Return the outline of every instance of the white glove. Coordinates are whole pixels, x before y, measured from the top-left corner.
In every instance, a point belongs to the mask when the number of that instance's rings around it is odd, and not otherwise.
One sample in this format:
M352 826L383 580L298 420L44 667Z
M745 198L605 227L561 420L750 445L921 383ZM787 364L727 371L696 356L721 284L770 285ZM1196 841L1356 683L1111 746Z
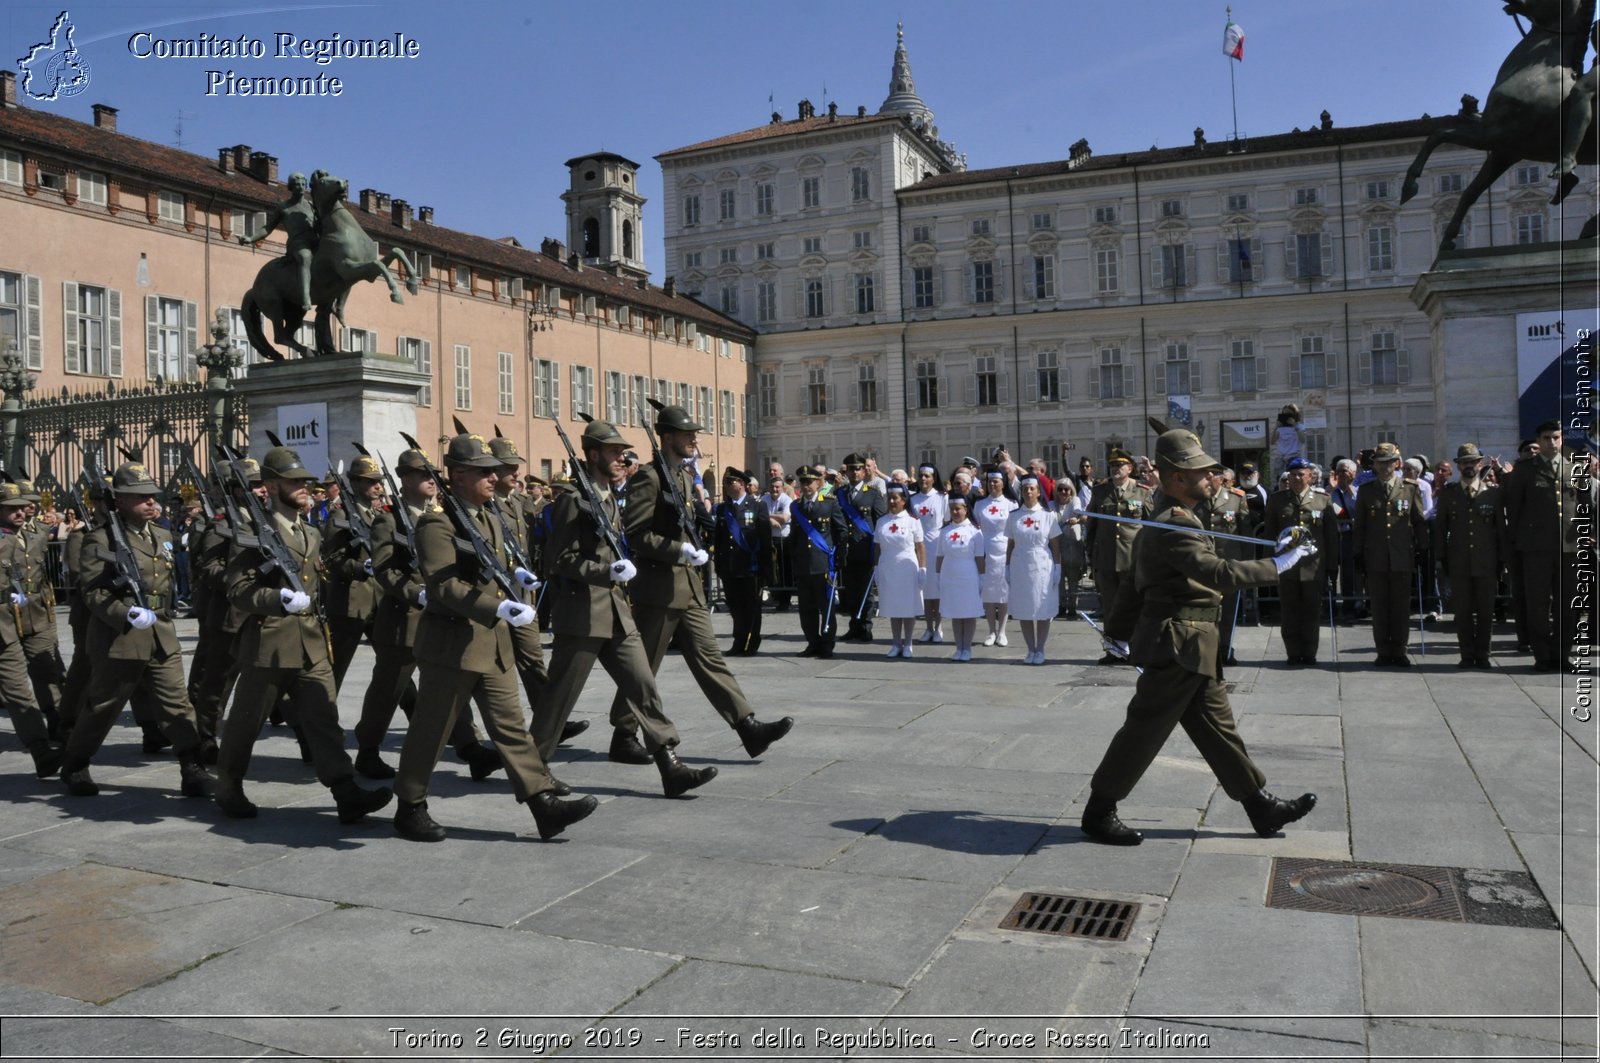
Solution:
M372 560L369 558L363 561L362 565L364 573L369 577L374 574L374 565Z
M149 628L155 624L157 617L153 611L139 606L134 606L127 611L127 620L133 628L141 630Z
M496 612L498 618L504 620L512 627L519 627L527 625L535 618L537 612L531 607L519 602L507 600L500 603Z
M1315 552L1315 548L1308 542L1302 541L1286 552L1275 555L1273 559L1277 573L1281 575L1294 568L1297 563L1306 557L1312 556Z
M1127 659L1131 653L1127 641L1116 640L1103 636L1102 641L1103 646L1108 653L1123 659Z
M19 607L27 605L30 600L27 594L20 592L12 592L10 596L12 604Z
M1053 564L1050 571L1050 575L1049 586L1053 588L1059 587L1062 575L1062 566L1059 564Z
M917 584L920 589L924 587L927 579L927 570L923 568L919 568L917 571Z
M706 564L709 559L709 553L703 549L692 549L687 559L691 567L698 567Z
M427 594L425 588L419 588L417 595L417 603L419 607L425 607L427 603Z
M513 575L517 583L525 589L533 589L537 587L540 582L536 576L524 567L519 566L515 568Z
M1296 544L1301 538L1301 531L1295 525L1284 529L1278 534L1276 550L1280 553L1286 551Z
M632 579L637 573L637 567L629 560L624 559L616 562L610 568L610 577L613 582L625 583Z
M286 589L280 589L280 601L287 614L299 614L310 608L311 600L309 596L303 592L297 592Z

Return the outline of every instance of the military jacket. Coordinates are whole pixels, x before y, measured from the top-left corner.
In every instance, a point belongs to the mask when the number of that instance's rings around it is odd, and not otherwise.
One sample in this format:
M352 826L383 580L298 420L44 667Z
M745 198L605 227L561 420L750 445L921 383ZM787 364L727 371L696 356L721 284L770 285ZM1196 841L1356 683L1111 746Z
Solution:
M555 595L551 613L554 634L609 639L636 631L624 584L611 580L610 568L618 559L600 533L594 513L573 483L560 486L552 506L552 536L547 546L553 582L550 593ZM614 528L625 549L631 549L631 541L626 539L618 506L609 488L595 482L604 520Z
M1592 539L1594 522L1595 481L1588 476L1586 464L1573 461L1569 455L1560 454L1547 461L1537 455L1517 461L1506 483L1504 499L1512 544L1516 550L1529 552L1562 550L1566 554L1579 550L1579 539L1586 532ZM1589 521L1575 519L1588 504Z
M190 592L206 601L204 608L207 623L218 626L225 634L236 634L243 624L247 614L232 603L228 598L227 569L235 548L235 530L228 517L219 515L217 520L207 525L197 549L190 550L192 562L197 558L199 592ZM253 536L253 522L248 512L240 510L239 517L246 539Z
M1426 543L1427 530L1420 490L1414 482L1392 477L1387 483L1375 479L1363 484L1358 490L1352 528L1354 556L1367 572L1411 572L1415 567L1416 545Z
M326 627L319 613L319 596L323 583L320 533L303 518L290 520L274 510L270 518L295 563L301 583L312 600L312 608L298 614L285 613L279 591L287 586L279 572L262 573L264 556L254 535L238 534L224 576L229 602L246 615L239 630L236 658L241 666L303 670L331 658Z
M381 593L375 612L373 635L374 644L409 647L414 644L421 611L420 596L425 587L412 546L407 540L400 524L391 510L376 513L373 525L374 547L374 580ZM425 511L415 507L408 507L414 526L420 521ZM394 504L406 505L403 499Z
M746 493L739 501L725 500L715 509L716 530L713 553L718 576L723 580L757 578L766 581L770 578L770 557L771 525L760 497ZM745 545L741 548L733 533L735 523Z
M1087 523L1086 547L1090 563L1096 569L1113 568L1118 572L1125 572L1132 568L1136 538L1142 529L1138 526L1091 519ZM1095 486L1091 494L1088 512L1150 520L1152 492L1130 478L1119 489L1109 479Z
M1435 556L1445 560L1449 573L1493 577L1498 574L1505 552L1507 537L1502 487L1475 483L1471 493L1460 480L1443 485L1436 498L1433 537Z
M1286 528L1301 527L1319 551L1314 558L1300 563L1282 576L1284 580L1312 581L1323 578L1329 560L1338 557L1337 519L1328 495L1319 489L1310 487L1303 496L1287 488L1270 495L1265 507L1264 538L1276 539Z
M842 568L845 560L842 544L846 533L847 521L834 499L817 498L807 501L797 494L791 503L791 533L784 542L790 558L791 570L796 577L808 575L826 575L830 572L829 556L825 550L813 544L810 537L802 530L797 514L803 513L813 528L829 546L835 548L834 569Z
M1150 526L1143 529L1136 545L1132 580L1125 581L1105 625L1110 637L1129 640L1131 660L1142 666L1177 665L1188 671L1217 679L1221 596L1236 589L1273 583L1278 577L1272 560L1230 561L1219 557L1211 537ZM1197 514L1159 493L1154 496L1155 521L1180 527L1204 528Z
M529 557L533 565L533 571L542 579L549 579L549 553L547 548L553 529L551 521L554 512L550 509L550 499L548 496L535 501L524 497L520 507L524 520Z
M414 651L417 661L486 675L514 669L515 661L510 625L498 617L497 611L508 595L488 573L480 570L477 555L460 549L455 526L447 513L425 513L417 522L416 540L419 569L427 591L427 602L416 625ZM501 563L505 564L505 537L499 520L487 509L475 510L463 503L462 508Z
M1222 488L1211 498L1194 507L1194 511L1209 530L1230 534L1254 536L1257 531L1243 491L1237 488ZM1254 560L1256 548L1248 544L1218 539L1213 542L1220 557L1232 560Z
M323 596L326 615L368 621L374 614L380 590L366 570L364 563L370 559L366 548L357 540L345 507L355 505L370 527L375 519L375 511L355 499L343 499L337 509L331 510L325 530L322 548L324 567L328 577Z
M48 536L44 527L28 524L21 531L6 535L4 554L0 556L6 567L5 588L9 590L14 584L21 586L30 601L20 608L23 635L56 632L55 609L56 599L47 564Z
M877 522L887 511L883 494L874 487L869 486L865 482L840 489L847 492L849 500L866 524L867 530L863 533L849 516L844 513L843 503L836 498L846 529L841 540L842 547L841 556L837 559L840 566L846 563L871 563Z
M682 543L686 541L680 517L663 489L659 470L654 462L641 467L629 480L623 519L633 560L639 568L639 574L629 586L629 595L634 604L675 609L706 605L704 583L699 569L688 564L682 557ZM671 472L677 477L679 496L686 500L694 498L692 480L687 469L680 465ZM708 545L709 529L701 528L698 518L694 517L702 546Z
M141 631L130 626L126 616L135 603L131 589L112 586L119 576L110 530L103 525L86 535L82 555L84 599L91 615L88 652L116 660L150 660L158 649L168 657L181 652L174 622L175 564L173 539L169 531L152 523L137 531L127 523L123 524L129 549L137 564L146 595L146 605L158 616L155 624Z

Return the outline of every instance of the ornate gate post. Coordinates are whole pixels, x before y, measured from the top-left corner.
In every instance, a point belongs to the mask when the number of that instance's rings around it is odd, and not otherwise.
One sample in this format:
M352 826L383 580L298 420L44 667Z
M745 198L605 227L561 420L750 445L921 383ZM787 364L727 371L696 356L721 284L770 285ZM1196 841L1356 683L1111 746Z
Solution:
M0 388L6 396L0 406L0 455L9 469L22 469L25 464L26 438L21 429L21 424L25 393L37 384L37 375L26 370L21 357L10 340L6 340L0 360Z
M196 364L207 370L206 394L209 401L207 416L207 432L213 447L217 444L235 445L237 428L230 410L230 394L233 384L231 371L243 363L243 358L230 338L227 311L219 308L216 312L211 330L212 342L204 345L196 352ZM210 466L210 456L208 451L206 465Z

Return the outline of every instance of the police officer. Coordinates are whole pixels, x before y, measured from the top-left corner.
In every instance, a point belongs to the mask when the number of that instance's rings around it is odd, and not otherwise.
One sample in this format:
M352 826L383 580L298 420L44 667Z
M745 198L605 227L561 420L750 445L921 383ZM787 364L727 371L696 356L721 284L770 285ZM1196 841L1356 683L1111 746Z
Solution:
M665 406L658 413L656 427L661 451L656 460L641 466L630 480L624 518L626 537L640 573L629 585L633 614L653 674L657 674L668 647L676 647L706 698L726 723L737 731L749 757L757 757L792 728L792 717L764 724L755 717L742 688L726 664L715 637L700 568L708 562L708 552L687 538L683 522L697 520L690 492L694 486L684 462L696 453L698 426L681 406ZM615 747L627 748L622 734L632 735L632 716L619 690L611 708ZM674 478L683 509L675 505L663 480L663 469Z
M36 699L23 646L23 624L20 611L28 605L28 595L8 581L0 594L9 599L10 617L0 617L0 701L5 704L17 736L32 756L38 777L45 779L59 770L64 754L62 745L50 737L49 725ZM28 503L15 483L0 483L0 563L8 574L23 563L16 558L22 551L17 531L26 520Z
M843 641L872 642L872 604L869 600L874 566L874 541L877 521L887 512L883 493L869 481L866 459L861 453L850 453L843 461L845 479L836 494L836 501L845 519L844 538L840 540L842 585L839 607L850 619Z
M830 659L834 651L837 617L834 594L839 557L848 524L836 501L817 496L822 473L815 466L803 465L796 470L797 495L790 506L791 533L786 541L791 572L795 582L802 630L808 646L798 656Z
M1485 482L1480 475L1483 458L1476 444L1464 443L1458 449L1455 463L1460 477L1437 491L1433 532L1436 556L1444 562L1449 578L1460 658L1458 668L1489 668L1490 641L1496 590L1507 540L1502 488Z
M456 543L469 534L444 512L430 512L417 523L416 550L426 592L414 646L421 672L418 702L404 741L395 785L398 796L395 829L403 838L428 842L442 841L447 833L430 817L427 806L428 782L452 727L475 695L480 696L485 724L505 765L517 800L529 805L541 838L548 839L592 813L598 803L591 797L563 801L534 740L524 725L516 678L517 660L511 629L534 626L534 608L506 594L477 553L464 553ZM510 569L503 522L488 510L503 463L481 436L463 433L451 439L446 455L456 512L473 527L495 556L495 564Z
M320 534L303 517L308 500L307 483L315 479L290 447L274 447L261 458L262 483L271 501L267 513L271 528L255 528L249 541L239 533L225 574L229 602L247 614L237 640L239 668L236 693L224 725L218 759L217 805L230 818L253 818L259 811L245 794L242 786L256 738L270 710L285 691L291 696L319 781L332 791L341 823L353 823L388 804L393 795L387 787L369 791L357 785L339 721L329 638L317 601L322 581ZM304 591L293 591L276 569L262 572L264 542L273 534L285 548Z
M1326 580L1325 565L1328 559L1338 557L1336 521L1327 493L1315 486L1316 465L1303 457L1295 456L1286 465L1288 487L1269 496L1265 508L1265 534L1276 540L1286 531L1294 528L1294 535L1312 538L1318 550L1315 557L1279 576L1280 632L1290 665L1316 665Z
M1581 595L1580 539L1593 536L1596 478L1589 456L1564 454L1561 422L1549 419L1537 427L1535 453L1517 462L1506 486L1505 503L1512 542L1521 560L1521 580L1528 638L1537 671L1557 671L1567 666L1572 643L1579 637L1578 616ZM1581 670L1588 671L1593 662L1583 661Z
M1221 587L1267 584L1315 550L1310 541L1301 541L1271 560L1226 561L1219 558L1208 535L1149 526L1139 535L1131 585L1125 584L1106 623L1108 642L1120 650L1124 639L1132 662L1144 666L1124 721L1095 771L1080 826L1092 840L1112 845L1138 845L1143 834L1125 825L1117 815L1116 804L1128 795L1156 757L1175 725L1181 724L1230 797L1242 803L1257 834L1268 838L1309 812L1317 802L1314 793L1285 801L1264 790L1265 776L1250 758L1235 725L1226 689L1216 670ZM1155 522L1198 531L1204 529L1193 508L1217 489L1218 480L1209 473L1217 464L1191 432L1175 428L1157 438L1160 492L1155 498Z
M376 516L375 507L383 492L382 473L374 458L363 454L351 464L347 480L351 489L348 496L341 493L337 506L331 509L322 540L323 562L328 575L323 594L333 653L335 688L340 689L348 667L363 638L370 637L380 590L373 580L374 564L370 544L358 534L352 510L369 533Z
M548 688L550 711L536 713L533 722L540 753L548 760L554 751L572 709L596 661L609 673L641 732L644 747L658 767L667 796L676 797L711 780L717 772L714 767L695 769L684 765L677 757L678 732L664 713L651 666L623 588L639 571L633 561L617 555L601 530L602 521L619 541L623 533L622 515L610 487L623 471L622 457L628 445L610 422L592 421L581 436L582 458L601 510L597 513L575 484L565 485L553 504L553 534L548 546L553 583L552 623L555 632Z
M1086 528L1086 547L1100 600L1102 615L1108 617L1118 596L1119 589L1132 567L1135 543L1140 530L1140 526L1091 519ZM1148 520L1151 515L1151 491L1132 479L1133 459L1125 450L1114 449L1108 461L1109 478L1093 487L1088 512ZM1100 664L1123 664L1123 660L1109 653L1100 660Z
M747 474L730 465L724 472L723 485L724 498L715 510L716 530L713 552L716 569L733 625L732 642L727 656L756 656L760 644L762 624L761 589L770 576L770 525L763 502L748 490Z
M1409 606L1416 561L1416 541L1427 533L1423 502L1415 482L1403 480L1397 471L1401 457L1398 447L1392 442L1379 443L1373 455L1374 478L1359 486L1352 528L1355 561L1365 574L1370 604L1377 665L1410 666L1406 648L1409 637L1410 615Z
M173 746L180 765L182 794L192 797L211 796L214 780L199 760L202 739L186 690L186 680L175 624L175 565L171 532L155 524L160 488L142 464L127 462L113 475L115 517L86 536L82 558L84 598L91 613L85 648L95 661L84 710L74 724L60 772L67 791L74 796L93 796L100 792L88 769L124 705L139 690L146 691L162 732ZM128 553L118 557L116 529Z

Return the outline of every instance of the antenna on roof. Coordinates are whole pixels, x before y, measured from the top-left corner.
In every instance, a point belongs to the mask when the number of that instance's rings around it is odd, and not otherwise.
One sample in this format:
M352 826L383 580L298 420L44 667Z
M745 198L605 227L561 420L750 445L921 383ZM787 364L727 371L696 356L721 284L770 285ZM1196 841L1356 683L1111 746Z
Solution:
M183 146L183 129L185 119L192 119L198 116L194 114L180 110L176 114L174 130L174 146L181 149Z

